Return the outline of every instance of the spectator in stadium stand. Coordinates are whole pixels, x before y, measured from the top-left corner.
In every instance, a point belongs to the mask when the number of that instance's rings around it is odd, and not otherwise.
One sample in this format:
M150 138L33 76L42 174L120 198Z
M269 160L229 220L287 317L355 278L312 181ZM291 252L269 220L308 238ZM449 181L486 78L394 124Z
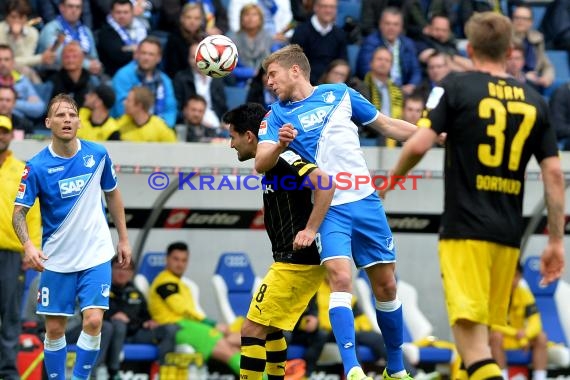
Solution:
M156 276L151 285L148 298L149 312L153 319L160 324L177 324L180 328L176 334L176 340L178 344L188 344L195 348L196 352L201 353L206 361L212 358L216 359L228 365L234 374L239 375L240 371L240 334L231 331L229 326L218 322L208 317L197 307L197 303L190 288L183 279L188 264L190 253L187 244L179 241L169 245L166 255L166 268Z
M36 52L39 36L39 31L33 26L27 24L34 20L27 20L31 12L31 8L27 0L10 0L6 2L6 19L0 23L0 44L5 44L11 46L14 52L15 68L19 71L30 77L33 71L30 67L41 64L45 64L52 65L56 57L55 52L49 49L40 54Z
M204 26L206 33L210 35L219 34L225 34L229 29L227 11L221 0L203 0L197 3L202 4L202 9L204 16ZM170 32L176 30L179 25L179 17L185 4L187 4L188 0L162 0L162 6L160 10L161 20L160 18L159 29Z
M0 86L0 115L4 115L11 119L14 131L15 130L23 131L25 135L30 135L34 133L34 126L32 122L27 118L16 115L13 111L16 104L16 93L13 87L7 86Z
M315 0L313 4L313 9L314 13L309 20L297 26L291 39L291 43L300 45L303 49L311 65L310 82L316 84L329 63L335 59L343 59L348 60L346 33L335 24L335 19L337 15L337 0Z
M236 32L230 32L228 35L233 41L238 49L239 55L238 65L232 74L239 81L245 81L254 77L261 66L262 61L270 54L273 43L273 36L264 29L264 15L261 7L256 4L247 4L242 9L240 13L240 29Z
M160 117L151 114L150 109L155 100L152 93L147 87L141 86L136 86L130 90L124 103L125 114L117 120L121 141L150 142L175 142L176 138L174 130L168 127Z
M166 43L164 58L164 71L168 74L170 78L174 78L177 73L189 67L189 58L188 53L191 45L199 42L207 36L203 24L203 14L202 7L197 3L188 3L182 9L180 16L180 23L179 27L171 32Z
M208 106L203 120L203 124L209 127L217 128L221 124L220 120L224 113L228 110L226 98L224 80L221 78L212 78L201 73L198 69L194 58L198 43L193 43L190 47L187 59L189 64L188 68L177 73L174 79L174 91L179 107L180 117L182 117L182 108L187 102L191 95L198 94L205 98Z
M520 44L514 44L512 48L511 53L506 62L506 69L507 73L522 83L528 82L524 72L525 58L524 51L524 47Z
M429 57L438 52L445 54L447 56L448 64L452 71L464 71L472 68L471 60L461 55L458 49L457 44L451 32L451 24L448 17L441 15L434 15L431 20L429 25L425 29L421 36L416 43L416 47L419 54L419 59L421 63L426 63Z
M111 87L103 84L89 90L85 96L84 106L79 109L79 117L81 121L81 126L77 134L78 138L93 141L118 140L120 137L119 128L115 119L110 116L110 109L113 105L115 101L115 94Z
M17 193L23 191L20 185L20 181L26 165L14 156L9 147L13 137L13 126L8 116L0 116L0 178L2 178L2 190L0 194L0 237L0 265L2 269L2 275L0 275L0 378L7 380L15 380L20 379L17 367L17 357L19 349L19 338L21 330L20 314L21 310L21 295L23 291L23 282L22 255L24 250L12 227L12 214ZM32 241L38 246L41 241L41 226L39 202L36 202L26 216Z
M80 45L82 50L85 54L83 63L83 67L87 69L92 74L101 74L103 69L98 57L94 38L90 27L80 21L84 1L80 0L62 0L59 5L60 14L52 19L43 19L50 20L42 29L40 33L38 45L38 52L42 53L49 49L56 51L57 57L56 64L60 66L62 47L72 41L77 41ZM59 36L63 36L63 42L58 40ZM37 3L43 4L44 0Z
M184 120L184 124L186 135L185 141L190 142L209 142L213 140L211 139L225 137L222 129L220 126L214 127L204 125L203 121L207 106L206 100L201 95L195 94L190 96L185 105L183 110Z
M260 7L262 11L264 20L263 27L266 32L278 41L286 41L285 33L293 27L293 15L291 9L291 0L273 0L269 1L257 0L229 0L228 7L228 16L231 31L236 32L240 29L241 25L240 16L243 7L249 4L254 4Z
M98 76L93 75L82 66L84 54L78 42L72 41L63 48L62 55L62 68L50 76L49 81L53 83L52 97L61 93L65 93L73 97L78 106L82 107L89 88L97 86L101 83Z
M133 60L133 55L138 45L147 35L147 31L143 23L134 16L134 9L131 0L113 0L110 13L106 17L106 22L101 28L98 33L98 38L97 49L106 74L112 77L119 69Z
M541 91L548 87L553 83L555 76L555 69L545 53L545 44L544 35L539 31L532 29L533 23L533 13L531 8L527 5L519 5L514 8L512 15L512 19L515 41L522 44L524 56L524 65L523 69L527 82L531 84Z
M425 104L424 99L421 94L417 93L412 94L404 97L404 104L403 108L402 119L417 126L417 123L421 117Z
M414 41L403 35L403 18L402 13L398 8L388 7L382 13L379 23L379 29L365 38L360 48L357 60L357 74L361 79L370 69L370 65L371 59L376 48L383 46L387 47L393 55L393 63L391 71L391 80L397 85L401 87L404 94L410 94L420 84L422 77L421 70Z
M428 57L426 61L427 71L427 78L423 79L420 85L416 88L415 92L421 93L426 101L432 89L436 86L452 71L449 64L450 59L448 55L442 52L434 51L433 54Z
M42 116L45 111L46 104L39 96L29 78L21 73L15 70L15 62L12 48L7 45L0 45L0 85L13 87L16 92L17 96L16 104L13 111L17 115L21 117L36 118Z
M36 1L37 6L37 10L45 25L46 24L52 21L62 14L61 10L61 6L62 0L42 0L40 1ZM80 8L80 17L83 24L84 24L91 29L93 25L92 20L91 8L92 8L90 0L82 0ZM99 1L95 1L95 3L99 3Z
M401 88L390 79L391 68L393 64L393 54L385 47L378 47L372 56L370 66L370 70L364 77L364 84L366 93L365 97L383 114L389 117L400 119L402 118L403 100L404 96ZM380 134L372 128L365 126L363 130L364 137L369 138L379 138L378 146L396 147L396 140L387 138Z
M123 103L129 92L133 87L142 85L148 88L153 94L154 102L151 106L150 112L155 115L163 119L166 124L170 127L174 127L176 121L177 109L176 99L174 95L172 80L163 72L158 67L162 57L162 48L160 40L153 36L148 36L139 44L135 53L135 60L129 63L117 71L112 80L113 86L116 96L116 101L111 113L113 117L120 117L125 113Z

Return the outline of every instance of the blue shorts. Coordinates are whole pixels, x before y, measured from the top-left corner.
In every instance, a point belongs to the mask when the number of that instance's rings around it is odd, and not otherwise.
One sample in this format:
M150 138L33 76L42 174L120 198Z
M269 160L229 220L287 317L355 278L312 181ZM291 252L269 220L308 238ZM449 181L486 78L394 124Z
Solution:
M76 301L78 298L81 311L91 308L108 309L111 279L111 264L110 261L79 272L62 273L46 270L41 273L38 291L38 299L37 314L51 315L71 316L75 315Z
M322 249L321 254L321 262L329 259L343 257L351 257L358 268L368 267L380 263L391 263L396 261L396 252L393 238L381 201L376 192L358 201L330 207L319 230Z

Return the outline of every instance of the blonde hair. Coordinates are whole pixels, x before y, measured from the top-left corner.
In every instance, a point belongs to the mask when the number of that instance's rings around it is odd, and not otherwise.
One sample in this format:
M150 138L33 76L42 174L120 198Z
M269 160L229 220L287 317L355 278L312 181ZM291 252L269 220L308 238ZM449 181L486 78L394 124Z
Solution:
M290 44L278 50L266 57L262 64L262 68L267 72L267 68L271 63L276 63L283 67L288 69L295 65L296 65L300 68L304 75L305 79L309 80L311 68L308 60L301 47L297 44Z
M256 4L250 3L252 4L247 4L243 6L240 12L240 30L243 30L243 20L245 13L251 10L255 10L257 12L260 19L260 23L258 27L257 32L261 31L263 29L264 23L264 15L262 9Z
M141 105L144 111L148 112L154 104L155 100L154 96L151 90L146 87L142 86L137 86L130 89L133 93L134 97L134 102Z
M508 18L495 12L484 12L480 13L476 13L466 22L465 31L468 40L476 56L489 59L493 61L501 61L505 59L508 50L511 45L511 41L513 33L512 24Z
M78 112L78 108L77 104L73 98L73 97L65 93L59 93L51 99L48 105L47 110L48 110L47 115L48 118L52 117L52 116L55 111L55 106L60 103L65 103L71 106L71 107L76 113Z

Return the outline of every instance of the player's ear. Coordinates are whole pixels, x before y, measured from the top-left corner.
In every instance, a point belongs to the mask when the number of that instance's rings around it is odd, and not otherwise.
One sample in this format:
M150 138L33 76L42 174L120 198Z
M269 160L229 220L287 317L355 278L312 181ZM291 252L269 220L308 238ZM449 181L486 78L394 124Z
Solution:
M46 128L51 129L50 125L51 123L51 121L49 117L46 117L45 122L45 124Z
M468 42L466 46L466 48L467 54L470 59L472 59L473 55L473 49L470 43Z

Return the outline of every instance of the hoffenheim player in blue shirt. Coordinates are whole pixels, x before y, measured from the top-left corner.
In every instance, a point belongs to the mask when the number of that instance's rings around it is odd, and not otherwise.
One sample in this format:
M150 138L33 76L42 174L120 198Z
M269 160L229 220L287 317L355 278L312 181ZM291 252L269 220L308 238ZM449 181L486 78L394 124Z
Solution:
M83 329L78 339L75 363L72 380L87 379L96 360L99 351L104 310L108 310L111 279L111 260L115 253L102 202L102 190L119 236L117 250L118 258L123 267L127 267L131 259L131 249L128 241L122 197L118 189L116 177L111 160L105 148L98 144L77 139L76 134L80 125L77 106L72 98L63 93L54 97L49 104L46 125L52 132L52 140L50 144L27 162L16 198L13 216L13 226L25 250L24 261L42 274L40 278L37 313L45 315L46 335L44 345L44 360L48 377L52 379L64 379L67 348L64 334L68 317L73 315L77 297L83 314ZM30 241L25 216L37 197L39 198L43 228L42 251Z
M373 127L388 137L402 141L412 135L417 129L414 125L382 115L374 106L354 90L342 84L312 86L309 80L311 66L299 45L290 45L267 57L263 64L268 76L268 84L280 99L274 103L260 126L258 147L255 159L255 167L258 172L265 172L274 166L280 154L288 144L306 160L313 162L335 178L341 172L362 178L371 177L360 146L357 128L352 119ZM384 337L387 351L387 364L383 379L410 378L404 369L402 353L403 333L402 303L396 298L395 261L395 248L393 239L380 198L369 180L368 185L352 186L345 190L336 189L331 206L315 238L322 245L321 260L328 272L332 291L329 304L330 321L341 355L348 380L370 379L363 372L356 358L355 345L354 320L351 307L351 257L357 267L365 269L370 279L376 302L376 311L378 323Z

